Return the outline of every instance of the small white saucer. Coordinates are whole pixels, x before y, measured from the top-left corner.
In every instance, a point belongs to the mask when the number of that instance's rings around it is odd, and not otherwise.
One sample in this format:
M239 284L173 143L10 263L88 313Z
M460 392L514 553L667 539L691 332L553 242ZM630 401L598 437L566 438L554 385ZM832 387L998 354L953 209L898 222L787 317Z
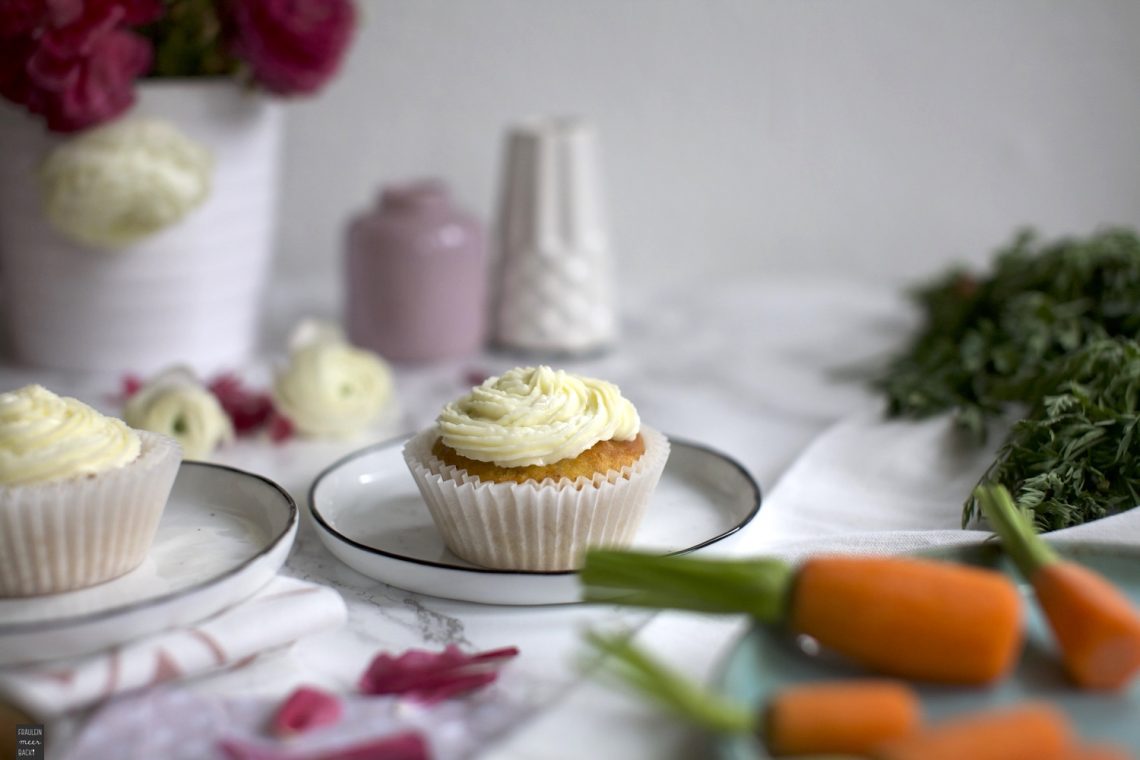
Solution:
M526 605L574 603L580 600L577 572L536 572L493 570L472 565L450 553L439 536L401 454L405 438L373 445L337 461L315 479L309 495L309 507L321 540L333 555L360 573L393 586L433 596L490 604ZM684 554L713 544L738 531L752 519L760 507L760 488L739 463L705 446L670 438L671 454L631 548Z
M164 629L199 621L253 594L275 575L289 553L298 525L297 509L290 495L273 482L254 474L214 464L185 461L180 468L148 558L134 571L104 584L65 593L32 597L0 599L0 665L53 659L89 653Z

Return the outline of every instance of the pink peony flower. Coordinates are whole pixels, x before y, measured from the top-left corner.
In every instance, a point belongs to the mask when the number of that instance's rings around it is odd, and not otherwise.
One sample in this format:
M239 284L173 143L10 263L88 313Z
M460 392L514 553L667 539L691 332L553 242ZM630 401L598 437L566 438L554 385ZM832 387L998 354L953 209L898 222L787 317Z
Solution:
M163 12L159 0L22 0L0 6L0 94L44 118L52 131L71 132L114 118L134 103L133 81L149 68L152 55L150 43L128 31L125 26L151 22Z
M6 39L31 33L42 23L47 11L45 0L5 0L0 5L0 39Z
M377 655L360 679L359 688L365 695L402 694L425 704L431 704L478 689L495 681L502 663L516 656L519 649L511 647L471 655L463 653L457 646L451 645L439 653L420 650L409 650L396 658L384 652Z
M234 52L248 63L256 81L270 91L283 95L310 94L322 87L336 72L350 41L355 22L355 8L351 0L229 0L226 7Z

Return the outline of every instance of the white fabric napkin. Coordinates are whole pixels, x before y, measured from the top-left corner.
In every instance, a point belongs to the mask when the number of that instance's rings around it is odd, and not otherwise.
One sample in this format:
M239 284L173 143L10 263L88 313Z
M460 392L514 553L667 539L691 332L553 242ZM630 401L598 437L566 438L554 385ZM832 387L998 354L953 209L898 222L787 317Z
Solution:
M308 634L342 625L346 618L346 606L338 593L331 588L279 575L251 598L197 624L165 631L90 655L0 671L0 701L8 702L38 720L45 721L76 710L90 707L126 692L228 668L242 667L260 653L284 646Z
M91 760L95 758L160 758L164 760L227 760L220 741L237 741L269 758L314 758L356 751L352 758L380 757L359 747L407 732L419 733L429 745L431 757L441 760L466 760L524 720L536 708L513 691L506 678L475 694L425 707L397 697L341 694L344 713L337 723L283 739L271 737L266 730L272 715L279 709L282 699L241 698L227 699L200 695L185 689L158 689L139 696L120 699L102 709L94 720L83 729L59 760Z
M991 534L982 530L960 530L963 504L995 457L1002 435L995 435L981 448L964 439L947 416L917 422L884 420L880 409L863 411L834 425L815 440L792 465L763 504L757 516L730 549L732 554L766 554L794 560L812 553L839 551L875 554L896 554L942 545L984 542ZM1140 508L1125 513L1048 534L1049 541L1087 540L1140 545Z

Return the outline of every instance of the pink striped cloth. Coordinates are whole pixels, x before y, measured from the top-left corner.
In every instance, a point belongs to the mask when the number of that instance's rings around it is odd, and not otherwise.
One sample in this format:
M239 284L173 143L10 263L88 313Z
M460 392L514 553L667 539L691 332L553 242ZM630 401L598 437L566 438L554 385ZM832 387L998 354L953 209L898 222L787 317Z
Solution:
M45 721L76 710L91 707L123 693L223 669L241 666L261 653L282 647L306 635L342 625L347 617L344 602L334 589L280 575L249 599L213 617L190 626L160 632L101 652L72 659L0 670L0 702L10 703L34 718Z

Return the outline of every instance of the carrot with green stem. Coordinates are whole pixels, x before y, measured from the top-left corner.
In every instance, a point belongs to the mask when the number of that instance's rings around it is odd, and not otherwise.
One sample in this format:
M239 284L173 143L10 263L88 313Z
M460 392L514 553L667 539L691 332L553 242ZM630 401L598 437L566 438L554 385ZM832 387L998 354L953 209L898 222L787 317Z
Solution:
M596 649L609 656L604 671L668 709L708 730L719 733L752 734L761 740L771 754L782 757L834 753L859 756L866 755L884 742L911 734L919 728L921 710L918 696L912 689L898 682L866 679L803 684L784 688L771 697L763 709L755 710L710 692L671 670L622 637L609 637L590 632L586 638Z
M1022 642L1022 605L1016 587L1002 574L989 570L924 559L844 556L814 556L796 569L778 559L718 560L610 550L588 551L580 575L586 601L720 613L747 613L761 623L786 625L790 630L810 636L822 645L874 671L888 675L953 684L981 684L996 680L1012 669Z
M975 496L989 522L1001 540L1003 549L1034 589L1037 600L1054 634L1066 670L1075 683L1084 688L1112 690L1125 686L1140 670L1140 613L1125 595L1102 576L1078 563L1064 559L1035 533L1031 519L1016 505L1008 491L1002 486L981 486L975 492Z

